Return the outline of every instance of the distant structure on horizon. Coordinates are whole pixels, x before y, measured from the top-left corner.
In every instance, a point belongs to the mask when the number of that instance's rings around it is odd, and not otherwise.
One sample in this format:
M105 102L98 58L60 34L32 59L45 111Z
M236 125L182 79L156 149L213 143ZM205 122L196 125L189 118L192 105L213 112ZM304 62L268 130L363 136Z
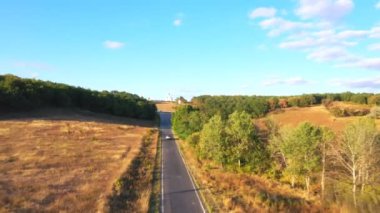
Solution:
M166 101L168 101L173 102L174 100L171 94L169 92L168 95L166 99Z
M187 101L184 97L180 96L180 97L176 99L177 104L179 105L187 103Z

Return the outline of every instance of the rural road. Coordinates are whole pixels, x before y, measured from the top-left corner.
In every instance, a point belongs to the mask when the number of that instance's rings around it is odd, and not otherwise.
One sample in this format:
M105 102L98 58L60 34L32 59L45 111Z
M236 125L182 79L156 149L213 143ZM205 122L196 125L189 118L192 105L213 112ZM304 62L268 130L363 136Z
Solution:
M175 140L165 140L165 136L169 136L173 138L173 134L171 128L171 113L165 112L160 112L162 140L162 192L161 203L162 201L161 211L167 213L174 213L178 212L183 213L198 213L205 212L197 191L186 168L177 146Z

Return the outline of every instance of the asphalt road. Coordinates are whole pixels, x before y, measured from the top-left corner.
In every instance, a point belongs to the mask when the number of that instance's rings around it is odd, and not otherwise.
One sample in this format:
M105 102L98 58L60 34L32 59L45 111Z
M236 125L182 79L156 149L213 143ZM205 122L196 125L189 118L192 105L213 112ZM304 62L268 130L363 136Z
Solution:
M171 128L171 113L164 112L160 112L162 140L162 163L163 167L162 188L162 202L161 211L167 213L198 213L205 212L199 197L197 190L194 185L186 168L177 146L175 140L166 140L164 137L169 136L173 139L173 134Z

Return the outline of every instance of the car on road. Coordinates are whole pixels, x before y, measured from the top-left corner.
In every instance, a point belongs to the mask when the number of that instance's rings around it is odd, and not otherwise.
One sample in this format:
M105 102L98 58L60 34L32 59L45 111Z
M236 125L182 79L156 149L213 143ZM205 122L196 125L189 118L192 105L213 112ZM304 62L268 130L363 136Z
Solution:
M166 137L165 135L165 140L171 140L173 138L171 136L167 135Z

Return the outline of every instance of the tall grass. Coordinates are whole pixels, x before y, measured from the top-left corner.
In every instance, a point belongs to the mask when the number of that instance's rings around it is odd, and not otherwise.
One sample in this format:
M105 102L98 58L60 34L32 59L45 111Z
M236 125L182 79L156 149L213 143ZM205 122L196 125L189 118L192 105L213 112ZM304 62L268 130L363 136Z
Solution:
M103 211L110 212L147 212L149 209L149 203L152 191L152 185L155 163L157 140L157 130L149 131L146 136L144 136L140 152L132 162L128 170L115 182L112 195L108 196L108 202Z

